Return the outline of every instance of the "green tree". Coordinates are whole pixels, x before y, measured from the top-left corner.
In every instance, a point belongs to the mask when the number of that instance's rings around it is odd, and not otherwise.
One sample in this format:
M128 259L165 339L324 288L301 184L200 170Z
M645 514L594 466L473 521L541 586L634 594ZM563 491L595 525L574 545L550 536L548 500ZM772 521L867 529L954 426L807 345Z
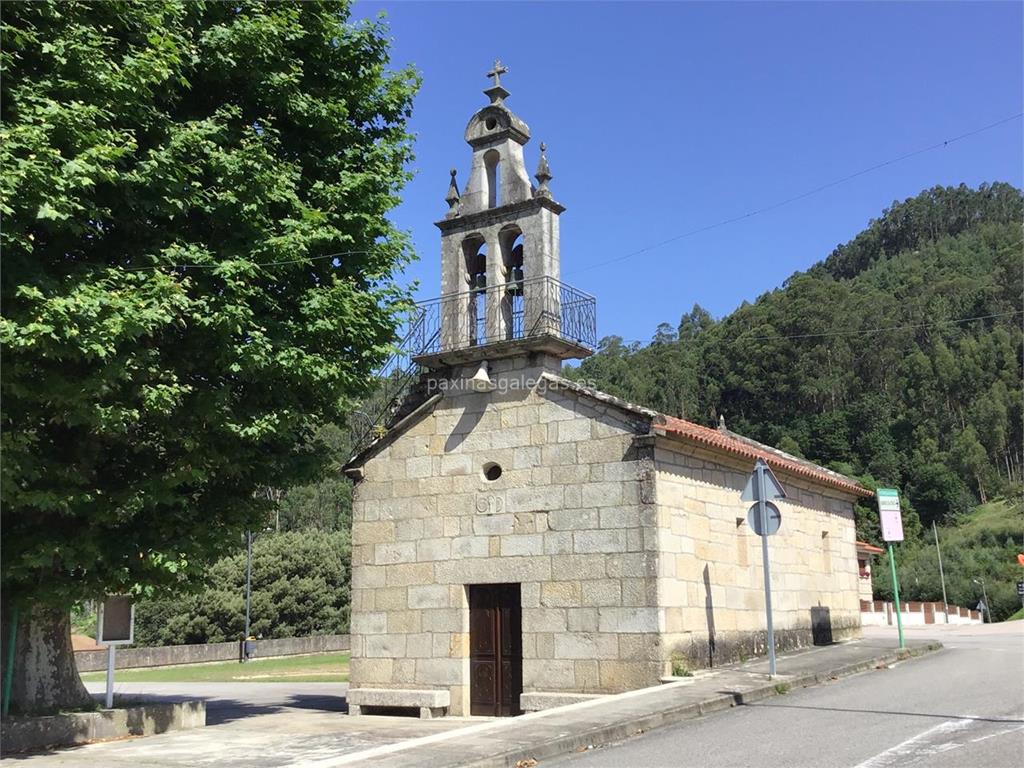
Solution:
M947 525L938 527L948 600L950 604L973 608L982 597L980 581L984 579L993 620L1002 621L1020 608L1020 599L1016 593L1016 583L1020 578L1020 568L1016 560L1024 527L1024 505L1018 503L994 502L979 506ZM939 573L937 553L930 530L918 540L896 544L897 575L900 585L901 599L913 601L942 601L942 585ZM873 588L877 599L891 600L893 595L888 554L880 555L873 570Z
M639 348L609 343L581 364L575 374L618 396L713 426L722 413L730 428L827 466L844 466L847 473L900 489L908 511L904 523L909 537L924 524L964 514L984 499L1008 495L1020 488L1024 455L1024 404L1021 319L1024 276L1020 269L1020 221L1024 214L1024 198L1014 186L999 183L977 187L936 187L891 207L850 242L838 248L822 262L714 323L698 306L681 318L675 343L667 341L661 327L655 343ZM860 536L871 538L878 515L866 508L858 516Z
M14 707L27 712L79 705L87 699L69 651L69 606L104 592L179 590L200 579L209 560L236 545L243 530L264 520L271 501L257 492L268 483L284 489L317 478L327 460L316 437L323 424L340 422L352 401L365 393L395 334L396 316L409 301L391 277L412 255L407 239L385 216L398 202L412 148L406 124L417 82L411 70L388 71L388 32L381 22L350 22L347 2L260 2L204 3L166 0L145 3L9 2L3 8L0 213L4 214L1 339L5 349L2 389L4 604L20 608L14 671Z
M988 467L988 458L973 426L968 426L955 437L952 447L952 458L963 474L971 477L977 485L979 496L982 502L986 502L985 479Z
M348 532L326 532L307 530L277 534L269 533L255 536L253 543L251 633L268 639L348 632L349 607L350 551ZM202 592L171 595L140 601L136 611L136 641L144 645L163 645L233 641L241 638L244 628L244 595L246 557L243 551L217 560L209 569Z
M343 465L353 453L350 431L329 423L320 429L316 436L316 442L325 453L326 466L323 476L313 482L284 489L270 487L264 488L264 494L273 504L272 517L268 517L264 526L277 532L305 530L332 531L349 531L351 527L352 497L352 483L342 472Z
M679 340L685 342L694 342L714 326L715 322L710 313L698 304L696 302L690 311L681 316L678 326L677 335Z

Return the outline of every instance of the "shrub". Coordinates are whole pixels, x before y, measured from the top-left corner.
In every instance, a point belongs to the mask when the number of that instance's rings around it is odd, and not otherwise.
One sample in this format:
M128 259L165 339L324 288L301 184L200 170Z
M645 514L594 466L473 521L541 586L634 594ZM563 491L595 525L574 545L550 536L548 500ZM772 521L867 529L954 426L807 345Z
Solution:
M348 534L343 532L299 531L255 536L253 547L251 618L251 634L271 638L341 633L348 631L350 550ZM244 630L246 554L241 542L238 554L219 560L209 569L205 587L201 592L140 601L136 610L136 643L140 645L167 645L232 641L241 638Z

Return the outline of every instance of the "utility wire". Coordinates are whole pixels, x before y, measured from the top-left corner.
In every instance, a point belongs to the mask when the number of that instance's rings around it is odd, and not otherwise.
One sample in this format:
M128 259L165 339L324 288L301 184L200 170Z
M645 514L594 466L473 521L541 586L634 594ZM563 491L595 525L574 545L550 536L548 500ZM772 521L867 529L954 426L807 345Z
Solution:
M790 204L879 169L974 136L1024 116L1022 112L937 143L882 162L775 203L683 233L633 252L571 271L567 275L585 272L635 257L680 240L765 213ZM304 263L353 255L368 255L373 251L356 250L314 256L253 264L258 267L269 267ZM206 264L196 264L156 265L124 268L124 272L158 269L207 269L221 267L225 261Z
M761 340L786 340L816 338L849 337L862 336L892 331L907 330L953 324L960 324L980 320L1014 316L1024 314L1024 309L1014 311L962 318L936 321L925 323L898 325L858 330L784 335L740 336L723 340L727 343L734 343ZM649 346L654 343L649 340L632 339L622 340L623 344L641 343ZM672 340L669 344L678 342L678 340Z
M728 340L731 343L751 340L792 339L867 335L894 330L912 329L947 324L956 324L979 320L1004 317L1020 314L1024 314L1024 309L1010 312L964 318L934 321L928 323L904 325L854 331L845 331L799 334L749 337L738 337ZM1003 247L995 251L996 256L1014 249L1019 251L1024 243L1024 239ZM622 343L627 344L637 343L650 345L653 341L642 339L623 340Z
M680 240L765 213L811 196L879 169L928 152L945 147L953 143L971 137L1022 117L1022 112L937 143L879 163L838 179L829 182L805 192L731 218L725 219L678 235L622 256L616 257L571 271L567 275L585 272L635 257Z
M252 263L250 266L265 267L296 264L355 255L369 255L374 251L362 250L354 250L352 251L338 252L327 254L277 261L257 263ZM161 269L175 270L180 269L208 269L217 268L229 263L231 261L220 261L220 262L197 264L176 264L172 265L164 264L131 267L127 267L122 271L135 271Z

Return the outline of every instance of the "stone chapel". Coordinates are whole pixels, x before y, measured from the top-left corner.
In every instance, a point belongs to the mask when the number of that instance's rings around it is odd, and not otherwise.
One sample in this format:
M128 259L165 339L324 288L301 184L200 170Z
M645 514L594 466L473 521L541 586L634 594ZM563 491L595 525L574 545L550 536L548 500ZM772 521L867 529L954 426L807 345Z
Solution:
M595 298L560 282L559 218L565 209L554 197L543 143L532 185L523 155L531 130L509 107L496 62L486 105L471 117L464 134L472 152L468 181L460 193L453 170L441 232L441 298L420 305L406 341L417 377L376 438L352 458L345 470L355 481L353 508L350 714L371 713L379 708L414 707L423 715L512 715L603 694L656 685L680 662L693 669L767 652L760 544L739 495L757 458L764 458L786 490L781 528L770 540L776 645L783 649L856 634L860 625L853 502L870 493L847 477L731 432L667 416L580 385L560 375L563 361L591 355L596 342Z

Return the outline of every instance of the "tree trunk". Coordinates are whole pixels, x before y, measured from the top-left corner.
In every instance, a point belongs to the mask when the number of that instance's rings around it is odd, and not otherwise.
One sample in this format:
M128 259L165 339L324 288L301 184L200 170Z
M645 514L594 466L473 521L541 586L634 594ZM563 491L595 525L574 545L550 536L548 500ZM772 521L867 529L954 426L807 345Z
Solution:
M10 712L14 714L43 714L92 707L93 700L80 679L75 662L70 633L70 610L42 606L32 608L22 608L19 614L14 660ZM5 667L10 636L10 607L4 611L2 631L2 660Z

